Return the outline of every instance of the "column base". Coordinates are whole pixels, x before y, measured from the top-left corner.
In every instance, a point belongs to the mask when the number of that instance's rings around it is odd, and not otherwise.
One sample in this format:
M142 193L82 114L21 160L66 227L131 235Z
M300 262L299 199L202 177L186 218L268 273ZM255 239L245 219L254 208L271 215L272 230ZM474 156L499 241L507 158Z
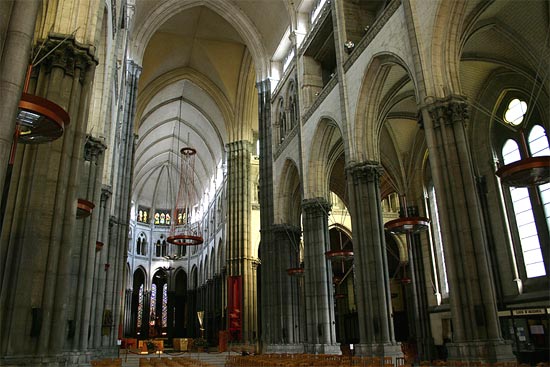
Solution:
M266 353L283 353L296 354L303 353L305 352L303 344L268 344L265 349Z
M340 344L305 344L304 347L304 351L305 353L316 354L333 354L337 355L341 354Z
M505 340L490 340L488 341L477 341L465 342L447 343L448 360L456 360L458 361L465 360L487 362L497 362L516 361L516 357L512 351L512 342Z
M395 359L399 357L403 357L403 354L400 343L389 343L385 344L354 344L355 355L361 356L380 357L392 357L392 359L395 363Z

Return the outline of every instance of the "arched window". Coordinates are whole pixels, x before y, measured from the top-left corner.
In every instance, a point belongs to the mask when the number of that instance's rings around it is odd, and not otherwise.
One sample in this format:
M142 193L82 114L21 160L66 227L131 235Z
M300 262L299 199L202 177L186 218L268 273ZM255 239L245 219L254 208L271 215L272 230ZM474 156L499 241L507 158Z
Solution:
M161 257L162 255L162 246L160 238L156 243L155 246L155 256L157 257Z
M434 282L435 294L440 305L442 298L447 298L449 294L449 289L446 265L445 262L445 253L443 247L437 202L437 198L433 182L430 182L427 188L427 195L426 195L428 211L431 226L430 231L430 248L434 278Z
M146 233L141 232L136 241L136 254L139 255L146 255L147 242L147 238L145 234Z
M167 306L168 292L168 288L167 283L164 283L163 287L162 314L162 327L165 328L167 327L167 318L168 310Z
M156 309L155 305L156 305L157 290L157 286L154 282L151 286L151 290L150 307L150 323L154 325L154 323L156 319Z
M548 236L550 225L550 183L536 187L501 187L504 195L504 205L510 226L515 257L520 259L523 264L520 274L525 274L525 278L533 278L547 275L547 265L544 261L545 255L548 256ZM540 117L535 108L531 107L521 96L513 95L503 100L503 104L500 108L500 124L495 124L495 129L497 144L497 153L501 162L506 165L531 156L543 156L550 155L548 137L545 130L540 124Z
M143 298L144 286L145 285L141 284L138 295L138 303L137 322L137 327L138 329L141 328L142 324L143 316Z
M289 126L291 131L297 124L298 120L297 98L295 84L293 82L290 86L289 91L289 104L290 116L289 120L290 120Z
M281 144L284 140L286 133L286 115L284 107L284 100L281 98L279 101L278 110L279 118L278 116L279 128L279 141Z
M167 256L167 244L166 240L162 240L161 247L161 256ZM162 239L162 236L161 237Z

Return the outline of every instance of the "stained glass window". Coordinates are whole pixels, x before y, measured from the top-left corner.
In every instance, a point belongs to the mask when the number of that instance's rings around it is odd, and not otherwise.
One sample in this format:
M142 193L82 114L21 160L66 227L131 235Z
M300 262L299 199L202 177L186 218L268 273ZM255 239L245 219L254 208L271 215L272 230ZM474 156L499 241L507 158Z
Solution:
M155 212L154 217L155 218L154 223L156 225L163 226L167 226L171 224L171 210L167 209L159 209Z
M163 293L162 312L162 327L165 328L167 327L167 320L168 310L167 306L168 290L167 284L166 282L163 286Z
M153 323L156 318L156 301L157 291L157 287L155 283L153 283L152 286L151 292L151 296L150 309L151 307L150 316L150 322Z
M148 223L149 217L149 208L141 206L138 207L137 221L143 223Z
M138 303L137 322L137 328L139 328L142 326L143 314L143 291L144 285L142 284L139 289L138 298Z

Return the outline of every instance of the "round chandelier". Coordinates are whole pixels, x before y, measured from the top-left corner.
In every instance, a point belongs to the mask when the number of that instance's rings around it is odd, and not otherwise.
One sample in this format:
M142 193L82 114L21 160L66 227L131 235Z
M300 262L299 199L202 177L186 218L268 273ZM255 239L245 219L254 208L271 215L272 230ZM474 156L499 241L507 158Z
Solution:
M190 217L192 206L192 200L195 196L194 183L194 179L195 173L194 168L196 153L196 149L189 147L185 147L180 150L181 158L180 164L179 187L177 197L173 211L173 218L170 231L170 235L167 238L167 242L174 245L183 246L194 246L201 245L204 241L198 223L191 223Z

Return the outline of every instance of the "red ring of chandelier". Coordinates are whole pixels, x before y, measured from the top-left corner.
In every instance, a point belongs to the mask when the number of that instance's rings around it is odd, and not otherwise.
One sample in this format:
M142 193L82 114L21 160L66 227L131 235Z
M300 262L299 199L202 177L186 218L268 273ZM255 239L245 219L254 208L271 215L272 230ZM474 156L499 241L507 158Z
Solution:
M503 166L496 171L496 175L500 177L502 183L508 186L519 187L524 187L536 185L541 185L550 182L550 156L540 156L536 157L528 157Z
M167 242L174 245L183 246L192 246L201 245L204 241L202 236L196 236L190 235L178 234L171 236L167 237Z

